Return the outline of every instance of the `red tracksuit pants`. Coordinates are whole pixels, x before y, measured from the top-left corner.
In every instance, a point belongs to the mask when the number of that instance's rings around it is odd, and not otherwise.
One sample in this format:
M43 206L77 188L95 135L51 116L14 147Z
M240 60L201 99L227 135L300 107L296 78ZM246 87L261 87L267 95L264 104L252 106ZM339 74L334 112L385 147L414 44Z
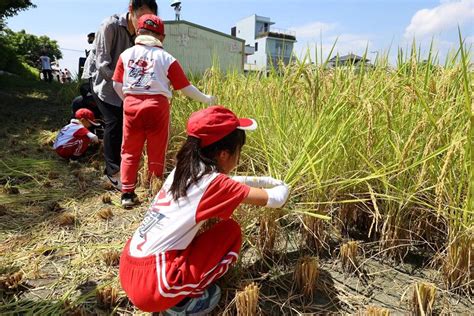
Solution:
M79 138L75 138L66 144L57 148L56 151L58 155L64 158L68 159L72 157L79 157L84 154L88 147L90 143L90 139L87 136Z
M170 118L170 107L168 99L162 95L127 95L124 100L123 139L121 153L121 172L122 192L134 192L137 180L137 174L144 145L146 140L147 145L148 167L149 176L153 175L158 177L162 177L164 171L166 151L168 142Z
M186 297L198 297L202 295L207 287L213 283L227 272L231 264L237 260L241 245L241 228L232 218L218 223L208 230L195 237L191 244L185 250L173 250L153 255L143 258L136 258L129 255L129 242L124 248L120 261L119 277L122 287L133 304L143 311L148 312L161 312L176 305Z

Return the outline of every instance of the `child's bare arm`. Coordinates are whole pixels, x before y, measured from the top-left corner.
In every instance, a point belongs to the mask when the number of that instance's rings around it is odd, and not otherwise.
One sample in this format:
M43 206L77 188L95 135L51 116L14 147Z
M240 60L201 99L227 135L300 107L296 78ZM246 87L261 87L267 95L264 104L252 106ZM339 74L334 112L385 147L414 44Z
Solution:
M124 99L123 90L122 92L123 85L122 83L115 81L113 83L113 87L119 97L123 100Z

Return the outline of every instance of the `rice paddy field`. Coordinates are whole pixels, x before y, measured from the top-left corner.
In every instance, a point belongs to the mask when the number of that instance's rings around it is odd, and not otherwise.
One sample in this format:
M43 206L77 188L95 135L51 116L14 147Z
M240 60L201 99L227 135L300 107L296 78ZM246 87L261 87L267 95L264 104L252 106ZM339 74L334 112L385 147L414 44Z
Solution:
M237 174L272 175L292 185L291 197L283 209L240 207L233 216L241 223L244 238L241 257L236 267L219 281L224 293L215 315L271 315L330 314L395 315L472 314L474 271L474 204L471 167L473 159L473 75L469 48L455 50L442 65L434 52L422 57L416 48L409 52L399 51L397 64L390 66L386 57L377 60L374 67L327 67L323 60L311 65L304 60L268 75L221 74L216 66L194 83L204 91L217 96L220 102L239 114L255 118L260 126L257 131L249 133ZM159 183L146 184L141 180L138 192L142 205L131 210L124 210L119 206L120 194L101 182L103 159L97 147L77 163L60 160L50 148L56 133L70 118L70 102L77 93L78 84L65 86L27 81L17 77L0 76L0 184L0 314L75 315L141 314L127 299L118 282L119 254L126 241L139 224ZM184 138L185 123L190 114L202 106L177 93L173 99L171 136L168 157L168 171L172 170L174 157Z

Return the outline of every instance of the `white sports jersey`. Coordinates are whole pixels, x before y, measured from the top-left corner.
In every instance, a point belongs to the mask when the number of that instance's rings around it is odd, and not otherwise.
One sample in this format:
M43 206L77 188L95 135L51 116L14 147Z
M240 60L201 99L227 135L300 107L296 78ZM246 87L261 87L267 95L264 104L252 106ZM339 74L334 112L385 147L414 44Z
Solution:
M175 58L160 47L138 44L133 47L126 50L122 53L117 64L113 78L114 81L123 83L122 91L124 95L130 94L135 95L153 95L160 94L169 98L173 97L170 88L170 84L178 90L190 85L181 67Z
M142 223L133 236L130 242L130 254L134 257L145 257L152 254L172 250L179 250L186 249L193 239L201 226L203 222L196 223L196 212L202 197L209 185L219 174L216 172L203 176L199 183L190 187L187 192L187 196L176 201L174 200L169 192L174 176L174 169L166 180L161 190L155 198Z
M57 137L52 148L56 149L61 146L65 146L72 143L76 138L80 138L86 136L90 131L87 129L74 118L71 123L62 128Z

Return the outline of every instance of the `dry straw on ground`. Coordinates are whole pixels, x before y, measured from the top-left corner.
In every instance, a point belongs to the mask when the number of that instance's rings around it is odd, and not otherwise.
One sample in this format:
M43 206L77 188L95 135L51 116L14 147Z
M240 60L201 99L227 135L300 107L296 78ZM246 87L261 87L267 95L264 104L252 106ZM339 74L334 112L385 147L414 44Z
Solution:
M312 297L316 288L316 283L318 279L319 275L319 271L318 258L306 256L299 259L296 266L294 273L294 277L296 281L296 284L301 293L306 296Z
M257 315L258 310L259 292L259 286L255 283L251 283L244 288L244 290L237 292L235 298L236 302L237 314L239 316L252 316Z

